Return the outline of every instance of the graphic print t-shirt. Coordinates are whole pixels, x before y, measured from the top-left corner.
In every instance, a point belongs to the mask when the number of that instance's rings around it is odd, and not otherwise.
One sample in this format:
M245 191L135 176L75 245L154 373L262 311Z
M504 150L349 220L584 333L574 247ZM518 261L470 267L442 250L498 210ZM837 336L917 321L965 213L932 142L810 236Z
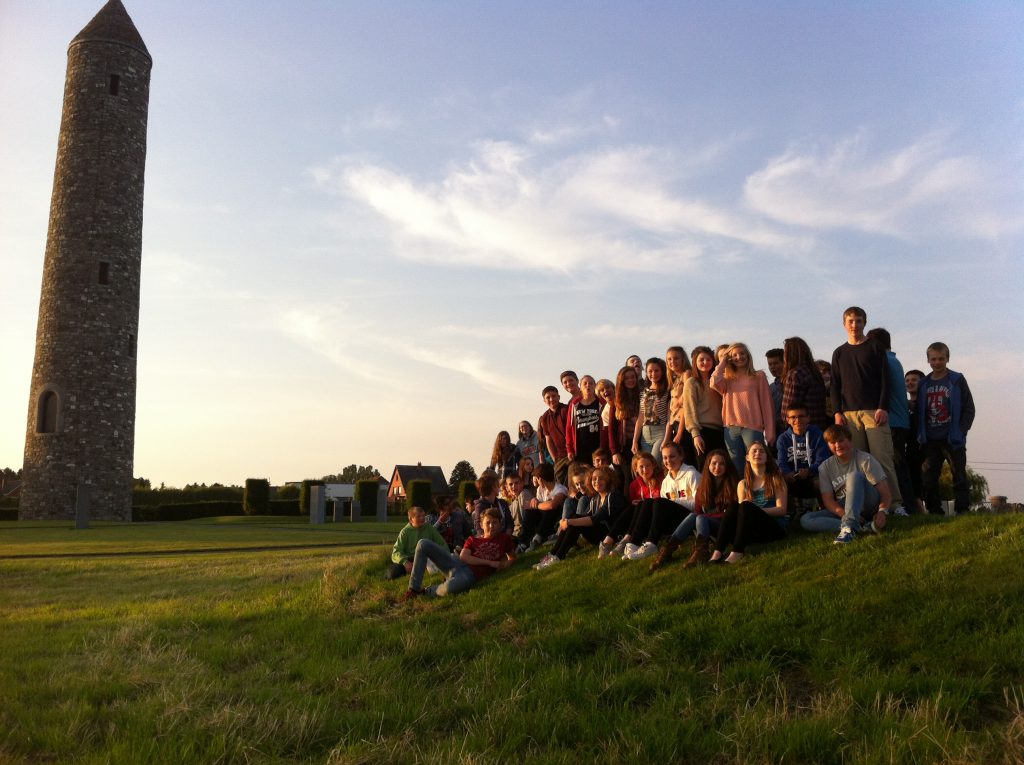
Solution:
M574 415L574 420L576 431L576 450L577 460L583 462L590 462L594 451L600 446L600 401L596 399L590 405L581 401L576 404Z
M502 560L515 549L515 544L511 536L504 531L492 537L474 536L465 541L464 549L475 557L490 561L498 561ZM491 567L470 564L470 567L478 581L486 578L494 573L495 569Z
M925 415L926 437L930 440L945 440L948 436L951 423L951 385L949 375L948 377L938 380L925 379L922 383L924 404L926 408Z

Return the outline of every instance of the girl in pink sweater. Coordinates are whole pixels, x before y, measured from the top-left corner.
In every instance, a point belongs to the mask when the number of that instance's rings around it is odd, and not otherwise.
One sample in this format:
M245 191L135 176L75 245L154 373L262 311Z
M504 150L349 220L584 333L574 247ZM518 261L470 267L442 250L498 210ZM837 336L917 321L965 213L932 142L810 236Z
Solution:
M722 395L723 403L722 415L726 447L739 474L744 468L746 451L754 441L774 443L776 439L773 401L764 371L755 370L748 347L742 343L734 343L725 351L722 362L715 369L711 378L711 387Z

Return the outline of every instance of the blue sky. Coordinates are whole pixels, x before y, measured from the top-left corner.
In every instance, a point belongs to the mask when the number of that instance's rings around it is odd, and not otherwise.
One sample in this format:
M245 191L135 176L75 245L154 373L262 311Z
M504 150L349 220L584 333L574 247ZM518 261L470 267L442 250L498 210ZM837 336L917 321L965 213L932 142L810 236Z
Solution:
M993 490L1024 501L1024 458L1012 451L1006 425L1024 411L1021 288L1024 284L1024 7L1017 3L599 3L595 2L213 3L128 1L126 5L154 57L149 120L135 472L159 483L234 482L261 475L276 483L322 475L354 462L389 471L396 462L485 465L495 433L541 413L540 389L566 368L611 378L628 354L663 355L666 346L746 341L757 357L796 333L823 359L844 339L840 313L850 303L866 308L869 326L886 326L904 367L925 368L926 344L943 339L974 390L979 412L967 453ZM78 0L49 4L4 0L0 7L0 283L0 465L20 465L67 44L102 4Z

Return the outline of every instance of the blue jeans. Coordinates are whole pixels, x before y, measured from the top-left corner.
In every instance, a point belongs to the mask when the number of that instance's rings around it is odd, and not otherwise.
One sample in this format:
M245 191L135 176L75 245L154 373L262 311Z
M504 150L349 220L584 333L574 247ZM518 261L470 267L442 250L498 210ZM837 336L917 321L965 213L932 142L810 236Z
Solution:
M805 513L799 520L803 529L810 532L820 532L837 533L842 528L848 528L854 531L859 531L862 517L869 523L880 505L880 496L876 487L869 482L863 473L855 471L848 474L845 486L844 514L841 519L829 510L822 510Z
M661 449L666 433L666 425L645 425L642 426L640 441L640 447L642 451L646 451L652 454L657 462L661 464Z
M729 426L724 428L723 434L727 450L737 470L738 474L742 477L744 473L745 461L745 455L750 446L755 442L765 443L763 432L740 426Z
M440 545L428 539L421 539L416 546L412 572L410 577L409 588L418 591L422 589L422 583L428 560L433 562L446 577L445 581L428 589L429 593L439 597L456 594L470 589L476 582L476 578L471 569L457 557L450 553L447 546Z
M711 537L716 535L720 526L720 519L716 518L710 518L706 515L691 512L679 525L671 535L676 541L683 542L696 531L698 536L707 537Z

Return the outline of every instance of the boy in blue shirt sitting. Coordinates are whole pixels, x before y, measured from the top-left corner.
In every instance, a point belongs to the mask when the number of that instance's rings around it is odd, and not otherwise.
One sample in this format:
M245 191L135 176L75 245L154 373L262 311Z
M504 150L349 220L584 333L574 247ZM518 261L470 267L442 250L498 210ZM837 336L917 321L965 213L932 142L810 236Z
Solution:
M816 507L819 491L818 469L823 462L829 458L831 454L821 429L809 423L808 409L803 404L794 404L786 410L786 419L790 427L777 438L776 445L779 467L787 483L791 507L804 505L804 500L811 500Z

